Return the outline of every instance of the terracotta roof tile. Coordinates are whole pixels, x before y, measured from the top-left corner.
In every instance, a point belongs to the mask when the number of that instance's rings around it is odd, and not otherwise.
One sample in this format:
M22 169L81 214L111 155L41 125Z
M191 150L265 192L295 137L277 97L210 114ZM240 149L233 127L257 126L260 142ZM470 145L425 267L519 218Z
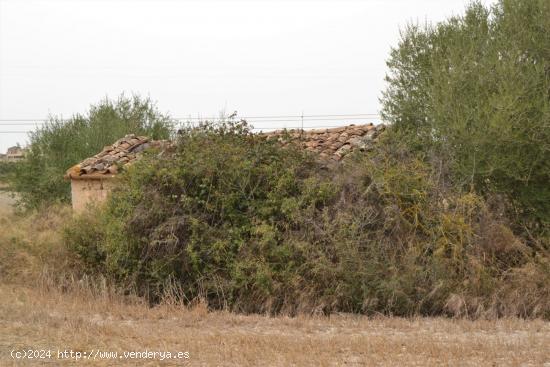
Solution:
M167 147L171 143L163 140L152 140L144 136L138 136L130 134L118 140L112 146L107 146L99 153L91 157L72 167L66 172L65 177L73 179L96 178L105 178L112 177L118 173L121 168L134 162L139 159L140 153L149 148L155 147L160 148Z
M382 124L375 126L371 123L366 125L351 125L329 129L301 130L280 130L262 134L269 139L276 139L284 145L291 144L297 144L309 151L318 153L321 157L339 161L345 156L356 149L363 150L367 150L371 149L379 134L385 129L385 125Z
M297 144L307 150L317 153L323 158L339 161L345 156L356 149L363 150L370 150L381 131L385 130L385 125L369 125L352 125L329 129L301 130L280 130L259 134L269 139L276 139L284 146L291 144ZM113 145L104 147L102 151L67 170L65 177L72 179L88 179L113 177L125 166L131 164L139 159L140 153L149 148L154 147L165 149L170 147L172 143L166 140L152 141L148 137L131 134L116 141Z

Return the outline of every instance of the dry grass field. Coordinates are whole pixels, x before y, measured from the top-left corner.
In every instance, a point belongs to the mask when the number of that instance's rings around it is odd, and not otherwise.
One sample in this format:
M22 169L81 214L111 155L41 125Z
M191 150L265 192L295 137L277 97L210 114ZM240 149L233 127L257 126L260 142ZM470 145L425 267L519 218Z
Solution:
M382 317L370 318L347 315L329 317L298 317L294 318L238 315L221 312L208 312L202 304L189 309L167 305L150 308L138 302L126 304L112 297L88 297L84 294L62 294L56 291L45 293L30 288L2 285L0 291L0 365L8 366L49 364L55 366L76 364L74 360L59 360L55 354L50 360L16 362L10 358L10 350L33 349L69 350L84 352L92 350L113 351L156 351L189 352L189 358L180 360L117 359L116 365L137 365L158 366L170 365L219 366L444 366L550 366L550 323L537 320L502 319L497 321L474 321L433 318L406 319ZM102 366L115 365L110 359L83 360L77 364Z
M47 280L53 279L42 268L61 269L67 255L60 244L59 227L72 211L65 207L52 208L46 212L23 217L10 216L9 198L2 196L4 206L0 212L0 366L42 365L149 366L189 365L194 366L511 366L550 366L550 323L539 320L502 319L494 321L474 321L437 318L420 318L410 319L345 315L310 317L270 317L258 315L238 315L225 312L209 312L203 303L189 308L167 303L151 308L138 299L121 298L95 282L95 289L76 280L68 293ZM124 359L123 352L188 352L189 359ZM14 360L10 352L28 350L52 350L51 358ZM97 352L118 352L117 359L83 359L84 354ZM80 359L58 359L57 350L82 353Z
M5 191L2 190L2 184L0 181L0 216L4 216L12 211L12 205L15 201L11 196L9 192Z

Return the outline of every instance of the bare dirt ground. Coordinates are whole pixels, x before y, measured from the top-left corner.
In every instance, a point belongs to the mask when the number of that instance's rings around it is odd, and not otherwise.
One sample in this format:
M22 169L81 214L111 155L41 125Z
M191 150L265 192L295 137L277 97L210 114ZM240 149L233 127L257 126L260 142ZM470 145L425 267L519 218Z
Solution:
M0 284L0 366L38 365L87 365L102 366L123 365L156 366L179 365L206 366L495 366L550 366L550 323L538 320L532 321L505 319L494 321L474 321L433 318L405 319L381 317L375 319L355 316L277 318L238 315L221 312L207 312L204 306L199 305L191 309L165 305L150 309L142 304L126 304L109 297L86 297L82 294L62 294L56 291L47 293L28 288ZM188 352L190 357L172 360L146 359L125 359L123 351L156 351ZM58 359L58 350L94 354L97 350L119 352L117 359ZM10 357L11 350L52 350L52 358L15 360Z

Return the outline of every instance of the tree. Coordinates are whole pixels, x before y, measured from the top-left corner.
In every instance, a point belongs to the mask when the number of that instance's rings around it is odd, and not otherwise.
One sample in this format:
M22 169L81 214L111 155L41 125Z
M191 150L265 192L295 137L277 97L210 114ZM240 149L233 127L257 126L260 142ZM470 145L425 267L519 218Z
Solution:
M410 25L402 32L399 46L392 50L388 64L390 71L386 78L387 87L382 96L383 117L394 124L396 135L416 150L433 153L445 157L452 169L457 185L482 191L504 194L514 203L518 217L536 227L548 226L550 222L550 36L550 2L543 0L500 0L494 7L488 8L476 2L469 5L464 15L453 17L436 25Z

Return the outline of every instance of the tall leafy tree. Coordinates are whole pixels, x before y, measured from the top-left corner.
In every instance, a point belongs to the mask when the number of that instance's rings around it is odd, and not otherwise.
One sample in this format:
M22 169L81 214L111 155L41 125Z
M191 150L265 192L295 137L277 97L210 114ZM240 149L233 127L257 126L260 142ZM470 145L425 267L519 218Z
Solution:
M550 36L550 2L543 0L501 0L490 9L477 2L471 3L463 15L454 17L436 25L410 25L403 30L399 45L392 50L388 64L387 87L382 96L383 116L394 124L397 135L415 149L440 154L448 159L458 185L486 192L496 192L508 196L515 204L515 213L524 222L537 228L549 226L550 220Z

